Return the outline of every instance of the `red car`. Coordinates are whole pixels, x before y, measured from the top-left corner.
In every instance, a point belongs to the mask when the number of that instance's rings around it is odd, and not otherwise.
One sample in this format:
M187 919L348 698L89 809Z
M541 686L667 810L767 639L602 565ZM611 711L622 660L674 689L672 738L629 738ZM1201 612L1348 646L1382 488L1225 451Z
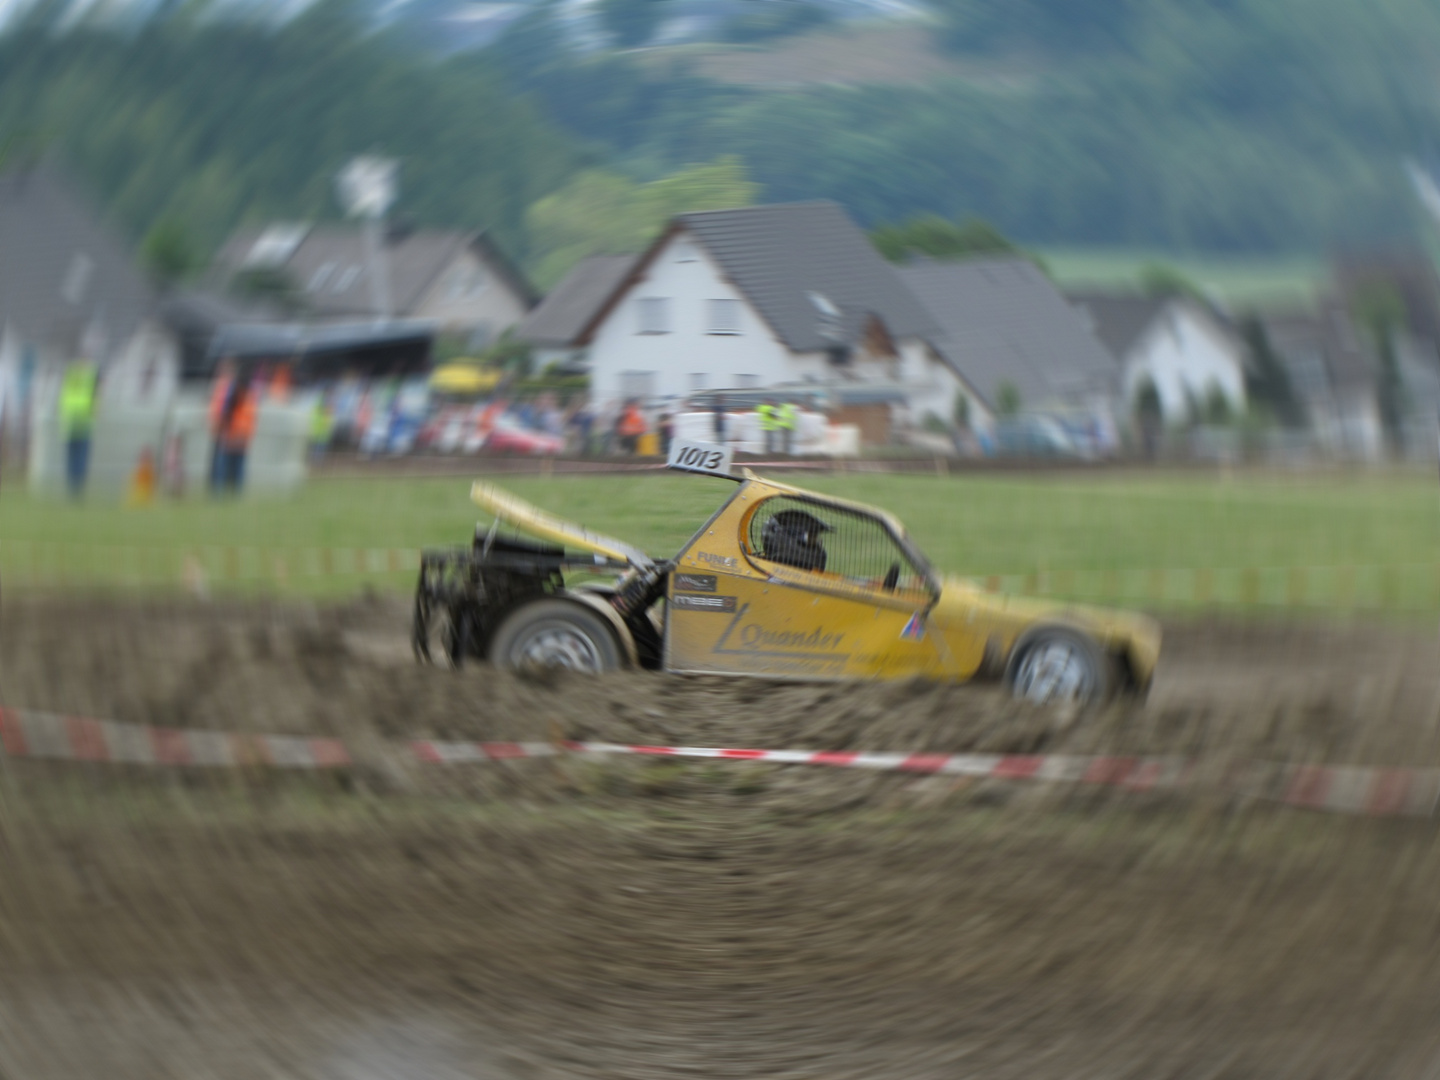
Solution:
M511 416L503 416L497 419L482 447L487 451L497 453L529 454L551 456L559 454L564 450L565 442L564 437L527 428Z

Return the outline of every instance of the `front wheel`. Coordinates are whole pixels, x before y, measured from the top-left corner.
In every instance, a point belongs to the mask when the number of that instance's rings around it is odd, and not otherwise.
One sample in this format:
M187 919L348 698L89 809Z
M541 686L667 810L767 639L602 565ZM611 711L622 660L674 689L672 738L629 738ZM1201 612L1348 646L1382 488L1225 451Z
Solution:
M506 618L494 635L489 652L491 662L497 666L511 669L529 666L555 667L595 674L616 670L620 665L620 651L613 634L598 616L571 601L547 599L526 604Z
M1010 663L1007 678L1012 694L1017 698L1039 704L1063 704L1085 705L1108 700L1116 685L1114 666L1094 640L1078 632L1058 628L1039 631L1021 643Z

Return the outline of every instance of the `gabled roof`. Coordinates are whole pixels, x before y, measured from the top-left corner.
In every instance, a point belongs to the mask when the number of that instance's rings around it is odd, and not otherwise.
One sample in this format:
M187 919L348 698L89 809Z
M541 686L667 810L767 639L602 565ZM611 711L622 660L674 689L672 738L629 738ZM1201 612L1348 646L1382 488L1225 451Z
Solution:
M127 245L109 229L56 167L46 164L20 166L0 174L0 328L9 323L36 344L67 350L79 348L84 333L93 328L103 334L106 349L118 349L153 311L157 297L147 277L136 264Z
M1088 313L1092 320L1095 334L1117 359L1123 360L1172 302L1172 297L1068 290L1066 294L1073 303Z
M1012 383L1026 407L1071 400L1080 395L1112 392L1118 384L1119 366L1092 331L1083 316L1062 296L1048 277L1026 258L1007 256L948 262L923 261L899 268L900 277L933 317L940 329L930 338L932 346L994 409L1002 383Z
M600 255L587 258L578 263L526 317L517 327L516 336L533 344L565 347L575 345L592 318L625 278L638 258L632 255Z
M227 277L258 264L284 270L319 315L374 315L364 233L360 228L345 226L276 225L237 233L225 246L216 260ZM391 233L384 239L392 312L402 315L412 313L445 269L469 246L530 306L537 296L529 281L483 232L417 230ZM268 248L274 257L263 258Z
M837 342L853 345L878 317L892 337L925 336L935 327L932 319L837 203L821 201L680 214L637 261L589 320L579 339L584 344L630 285L641 279L651 263L678 233L688 233L715 260L724 276L740 291L786 347L795 352L821 352ZM833 326L834 338L827 337L827 321Z

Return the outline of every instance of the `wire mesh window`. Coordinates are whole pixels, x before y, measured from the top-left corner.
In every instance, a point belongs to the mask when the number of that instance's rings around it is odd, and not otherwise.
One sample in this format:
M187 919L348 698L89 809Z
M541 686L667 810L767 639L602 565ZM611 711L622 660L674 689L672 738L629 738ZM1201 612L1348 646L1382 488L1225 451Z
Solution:
M750 519L747 549L758 558L880 589L918 590L926 588L925 577L879 520L858 511L786 496L775 496L760 505Z

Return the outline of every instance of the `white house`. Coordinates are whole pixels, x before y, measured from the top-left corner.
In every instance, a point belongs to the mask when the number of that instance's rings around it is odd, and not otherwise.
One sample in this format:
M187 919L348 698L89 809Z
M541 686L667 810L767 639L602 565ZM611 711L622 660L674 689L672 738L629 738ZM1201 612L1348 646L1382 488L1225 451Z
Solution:
M913 419L930 409L945 416L964 379L928 344L935 327L930 316L837 204L813 201L679 215L646 252L625 266L588 262L539 307L519 333L537 345L582 357L590 372L592 397L601 405L632 398L660 401L718 389L808 388L870 386L898 391ZM608 277L604 289L588 290L585 283ZM586 303L571 306L581 293Z
M1155 387L1166 423L1184 423L1197 410L1203 409L1217 392L1223 396L1233 414L1241 413L1246 407L1245 373L1247 353L1242 342L1202 304L1185 296L1159 297L1070 292L1071 300L1089 317L1096 332L1120 364L1123 395L1131 409L1146 380Z
M8 419L7 441L22 440L34 413L53 410L64 365L82 355L98 363L103 377L103 402L137 406L167 400L178 382L178 343L159 317L156 294L124 243L94 214L83 198L53 165L36 164L17 167L0 176L0 403Z

